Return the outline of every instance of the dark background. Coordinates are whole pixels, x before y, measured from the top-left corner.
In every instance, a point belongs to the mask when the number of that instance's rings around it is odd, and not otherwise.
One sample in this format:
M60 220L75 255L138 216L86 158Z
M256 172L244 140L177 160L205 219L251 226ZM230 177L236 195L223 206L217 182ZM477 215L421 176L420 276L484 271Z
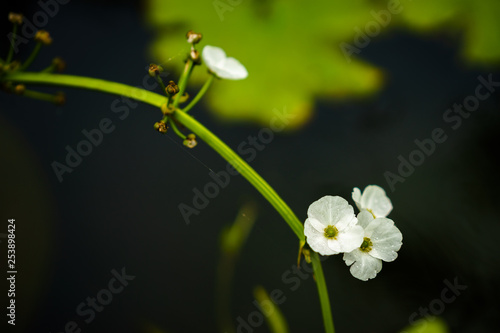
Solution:
M258 206L258 219L236 265L232 315L245 317L254 310L252 291L256 284L283 290L287 300L281 307L293 332L322 332L322 320L316 288L310 276L294 292L281 276L296 262L297 240L278 214L241 176L231 178L230 184L187 226L177 208L180 202L191 203L194 187L201 189L210 179L208 170L225 170L226 162L202 142L193 150L187 150L172 133L162 136L151 128L161 115L156 108L140 104L122 121L110 106L118 97L74 89L40 88L49 92L64 90L68 101L63 107L4 93L0 94L1 232L6 232L6 219L16 218L18 282L16 330L20 332L61 332L68 321L76 321L83 332L153 332L152 326L164 332L216 332L213 306L219 232L234 220L242 204L252 199ZM298 132L277 134L251 164L272 186L304 221L309 204L324 195L340 195L350 201L351 188L377 184L385 188L395 207L390 216L404 235L398 261L386 263L376 279L364 283L353 278L339 255L323 262L337 332L395 332L409 325L409 316L440 296L447 280L467 285L467 289L440 314L452 332L493 332L500 294L497 285L500 281L498 239L498 135L500 94L494 93L455 131L441 119L445 110L474 92L480 75L493 74L493 79L500 82L500 71L464 65L458 54L460 38L447 35L416 36L404 30L376 37L360 56L385 71L386 83L381 92L370 99L319 100L314 119ZM141 4L134 2L75 1L61 7L46 27L54 38L53 46L43 49L32 68L43 69L54 56L62 56L68 64L66 73L106 79L140 87L150 61L146 48L154 35L144 24ZM80 131L96 128L103 117L111 119L116 127L60 184L51 167L53 161L64 163L66 145L73 147L84 137ZM397 173L399 154L406 158L416 147L413 140L429 138L434 128L442 128L449 138L392 193L383 175L387 171ZM88 325L75 312L77 305L107 286L113 271L123 268L136 278ZM194 111L197 119L233 148L260 130L256 126L223 124L215 121L200 103ZM4 4L1 17L10 11L36 12L36 3ZM1 22L3 35L11 29L7 20ZM1 55L6 56L8 40L1 42ZM21 58L28 56L32 43L19 54ZM267 332L264 324L254 332ZM2 257L0 266L5 273L5 261Z

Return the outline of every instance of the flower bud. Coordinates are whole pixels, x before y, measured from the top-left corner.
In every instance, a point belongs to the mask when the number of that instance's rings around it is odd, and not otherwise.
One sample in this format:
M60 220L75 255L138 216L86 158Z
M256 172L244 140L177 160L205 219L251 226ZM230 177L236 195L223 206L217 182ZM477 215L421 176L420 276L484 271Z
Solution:
M178 86L176 85L174 81L170 80L168 84L165 89L166 93L170 96L177 94L180 90Z
M159 73L163 72L165 70L160 66L156 64L152 63L151 63L149 67L149 75L152 77L159 75Z
M57 92L54 98L54 102L56 105L60 105L60 106L65 104L66 102L66 97L64 93L62 92Z
M183 141L183 145L189 148L194 148L197 144L196 136L193 134L189 134L185 140Z
M186 34L187 42L194 45L200 42L202 38L202 34L200 33L195 33L195 32L191 30Z
M201 64L201 60L199 52L196 49L192 48L189 56L191 60L192 60L194 64Z
M52 64L53 64L56 71L59 72L63 72L66 67L66 63L62 58L58 57L57 57L53 59Z
M19 84L14 87L14 92L19 95L25 94L24 93L26 88L25 85L21 84Z
M36 33L35 37L34 39L39 42L43 43L45 45L49 45L52 43L52 39L49 33L45 30L38 30Z
M22 14L10 12L8 16L8 20L13 23L16 24L21 25L23 20L23 16Z
M165 122L163 121L159 121L154 124L155 131L156 130L161 133L163 133L163 134L167 132L167 127Z

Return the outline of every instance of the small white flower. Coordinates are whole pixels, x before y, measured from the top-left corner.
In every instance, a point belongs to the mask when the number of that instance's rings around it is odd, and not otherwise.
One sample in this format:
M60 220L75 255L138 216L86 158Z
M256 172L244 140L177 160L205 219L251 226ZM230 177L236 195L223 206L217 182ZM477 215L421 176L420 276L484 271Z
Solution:
M355 202L360 211L365 210L369 211L373 216L375 218L385 217L391 212L393 207L391 201L387 196L384 190L380 187L376 185L368 185L364 190L362 194L359 188L354 188L352 194L352 198Z
M315 251L323 255L330 255L337 254L341 252L349 252L359 247L363 240L363 228L357 225L357 220L354 214L353 207L344 199L338 196L325 196L309 205L308 216L304 225L304 230L309 246Z
M345 253L343 258L348 266L352 265L350 271L353 276L361 280L366 281L375 277L382 269L382 261L391 262L397 258L397 251L402 247L402 235L398 228L395 226L393 221L387 218L373 218L372 214L367 211L361 211L357 216L359 225L364 228L364 238L360 247L349 253Z
M231 57L227 57L225 52L221 48L207 45L204 48L202 52L202 57L205 63L210 70L218 77L224 79L236 80L245 79L248 75L246 68L237 60Z

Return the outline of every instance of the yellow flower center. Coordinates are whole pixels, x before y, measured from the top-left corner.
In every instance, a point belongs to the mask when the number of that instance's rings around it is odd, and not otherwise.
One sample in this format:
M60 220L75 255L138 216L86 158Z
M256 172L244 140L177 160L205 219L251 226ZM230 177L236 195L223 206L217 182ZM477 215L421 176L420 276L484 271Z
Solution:
M332 225L328 225L324 230L324 234L326 238L332 239L333 238L334 240L338 233L338 231L336 227Z

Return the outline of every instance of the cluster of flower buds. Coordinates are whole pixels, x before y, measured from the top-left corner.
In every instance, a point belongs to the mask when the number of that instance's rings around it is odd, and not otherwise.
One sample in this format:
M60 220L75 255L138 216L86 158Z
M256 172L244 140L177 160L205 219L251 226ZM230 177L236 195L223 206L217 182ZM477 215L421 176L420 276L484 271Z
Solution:
M201 33L197 33L191 30L186 34L187 42L191 44L191 48L189 56L192 61L196 64L201 64L201 60L199 52L196 50L195 45L200 42L202 38L202 34Z
M163 134L167 132L167 126L165 122L165 121L161 120L163 121L156 122L154 125L155 130Z

